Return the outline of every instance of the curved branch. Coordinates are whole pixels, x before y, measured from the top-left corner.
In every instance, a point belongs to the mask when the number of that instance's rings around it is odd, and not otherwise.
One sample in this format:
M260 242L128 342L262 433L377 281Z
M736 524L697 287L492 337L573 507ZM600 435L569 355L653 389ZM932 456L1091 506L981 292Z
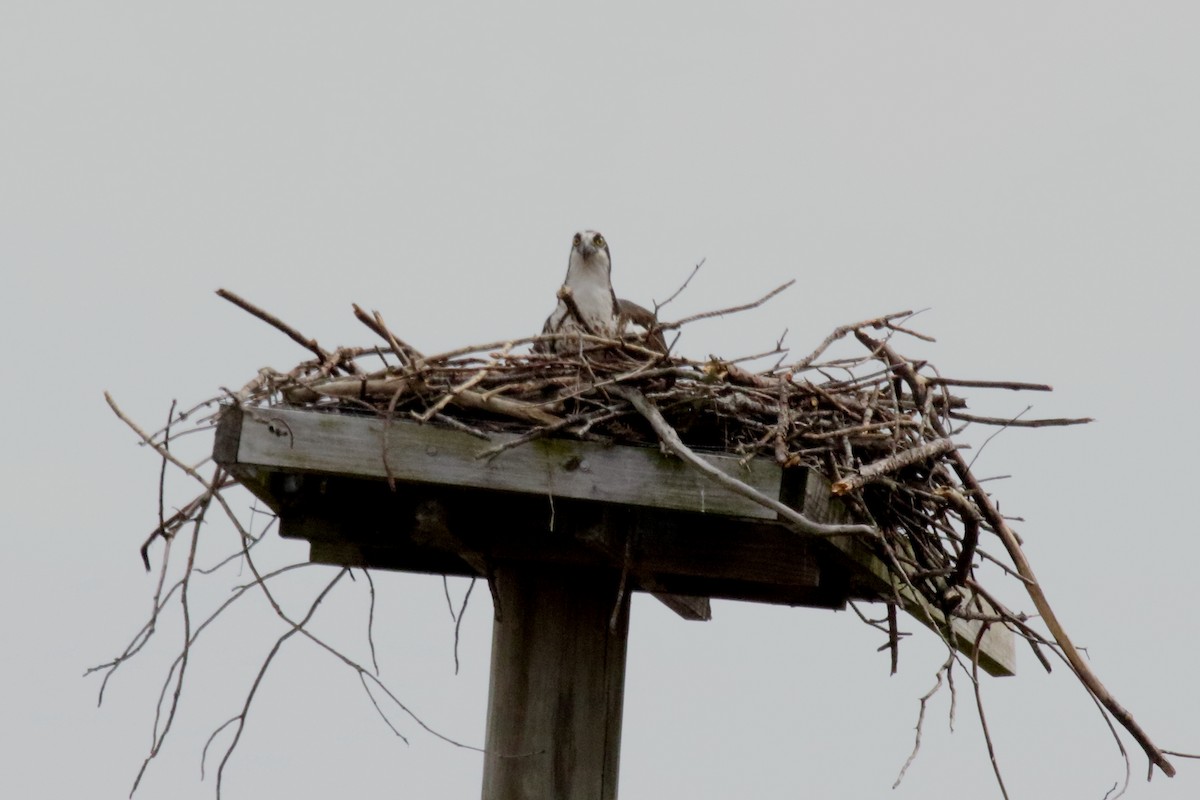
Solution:
M819 523L812 520L788 506L723 472L702 459L683 443L678 434L665 419L657 408L639 391L630 387L613 385L607 388L608 392L629 402L648 421L665 445L677 456L715 482L775 512L784 520L803 533L821 537L850 535L879 538L880 534L874 526L859 524L844 525Z

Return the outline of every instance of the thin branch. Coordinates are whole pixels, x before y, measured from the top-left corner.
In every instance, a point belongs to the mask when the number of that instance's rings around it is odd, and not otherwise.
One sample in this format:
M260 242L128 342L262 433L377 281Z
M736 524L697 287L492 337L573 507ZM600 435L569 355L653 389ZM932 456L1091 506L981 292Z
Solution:
M234 718L235 728L232 740L229 744L218 766L216 784L216 796L220 799L225 767L236 748L244 731L248 713L269 667L285 642L295 634L302 631L324 599L344 575L348 574L348 569L341 569L337 574L313 601L304 617L290 629L277 639L260 667L249 689L241 710Z
M894 319L912 316L912 310L907 310L838 327L818 345L816 349L807 356L789 367L792 372L800 372L806 369L834 343L854 331L867 327L878 328L885 327L887 323Z
M300 345L314 353L323 363L331 363L331 354L320 347L316 340L304 336L296 330L273 315L235 294L222 288L217 290L216 294L279 330ZM357 372L357 367L350 361L345 368L350 372Z
M1034 391L1049 392L1053 391L1053 387L1047 384L1010 381L986 380L968 380L939 377L926 378L930 385L952 386L978 388L992 388L1016 391Z
M661 302L654 302L654 316L656 317L661 309L676 299L687 287L703 265L707 259L702 258L694 267L682 284L669 296Z
M916 759L921 745L924 722L928 702L940 689L943 684L943 674L948 674L953 662L952 658L948 658L946 662L939 668L935 676L936 680L935 685L924 695L919 698L919 709L918 718L916 723L913 749L900 770L892 787L893 791L900 786L909 768Z
M1007 427L1026 427L1033 428L1080 425L1093 422L1094 418L1057 418L1026 420L1007 418L980 416L956 410L951 410L947 413L951 418L963 421Z
M370 601L367 625L367 639L371 656L372 665L376 676L380 673L373 633L374 627L376 600L376 594L372 576L369 569L362 570L368 584Z
M830 489L835 496L846 494L879 479L888 474L912 465L930 460L953 450L958 446L947 436L899 452L863 467L854 475L847 476L833 483Z
M460 629L463 616L465 612L468 601L476 582L476 577L472 576L471 580L465 593L463 599L462 604L455 618L454 639L454 653L455 675L459 674L459 660L458 653Z
M976 703L978 717L984 737L986 746L997 783L1003 797L1008 800L1009 796L1003 778L997 759L993 742L988 725L981 693L978 668L979 645L988 627L986 623L981 625L976 640L971 666L971 677Z
M834 525L815 522L789 507L723 472L698 456L683 443L678 434L666 421L656 407L648 401L642 393L633 388L622 386L610 386L609 392L629 402L652 426L662 442L676 455L713 481L773 511L803 533L815 536L864 536L877 539L880 533L873 526L860 524Z
M660 330L675 329L698 320L721 316L748 310L759 307L794 284L794 279L774 289L759 299L749 303L693 315L674 322L666 323L659 325Z
M415 348L400 340L388 329L380 313L375 310L370 316L356 304L352 304L353 312L357 319L386 341L394 354L403 366L408 367L421 360L422 356Z

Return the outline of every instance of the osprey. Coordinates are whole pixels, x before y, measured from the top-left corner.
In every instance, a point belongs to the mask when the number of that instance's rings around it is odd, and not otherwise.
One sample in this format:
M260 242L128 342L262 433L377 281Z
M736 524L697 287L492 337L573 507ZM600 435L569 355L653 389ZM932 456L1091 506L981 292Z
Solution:
M611 255L607 242L599 232L588 230L574 234L566 278L558 293L559 303L544 324L542 334L580 332L606 338L620 338L629 322L648 330L646 345L666 354L667 348L661 332L653 328L657 321L654 313L631 301L617 298L611 284ZM562 353L578 350L579 342L565 337L545 344L537 343L534 350Z

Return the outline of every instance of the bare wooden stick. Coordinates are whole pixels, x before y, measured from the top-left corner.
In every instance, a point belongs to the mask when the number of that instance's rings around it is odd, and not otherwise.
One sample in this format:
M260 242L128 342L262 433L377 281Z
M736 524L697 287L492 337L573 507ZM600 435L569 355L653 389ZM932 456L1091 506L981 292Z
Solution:
M914 312L907 310L838 327L818 345L816 349L804 358L792 365L791 371L799 372L807 368L835 342L853 331L868 327L880 328L885 326L890 320L909 316Z
M471 390L464 390L453 396L452 403L462 407L486 411L541 425L554 425L562 422L560 418L531 403L499 396L486 397L481 393Z
M752 309L762 305L794 284L794 279L774 289L759 299L749 303L693 315L674 322L666 323L659 325L660 330L674 329L695 321L739 312Z
M938 376L927 378L927 382L932 385L955 386L977 388L992 388L1016 391L1037 391L1048 392L1053 391L1053 387L1047 384L992 380L970 380L947 378Z
M953 583L957 586L965 585L969 577L973 560L978 544L980 524L982 517L978 509L953 487L941 486L934 492L947 500L948 504L957 511L964 527L961 548L953 574Z
M975 415L952 409L947 413L951 418L964 421L992 425L997 425L1007 427L1028 427L1032 428L1076 425L1089 423L1095 421L1091 418L1056 418L1027 420L1021 419L989 417Z
M434 415L464 392L469 391L485 379L496 363L496 358L491 363L478 371L464 382L451 388L447 393L440 398L425 412L418 417L422 422L426 422ZM510 350L512 345L510 344L505 346L502 357Z
M916 427L918 423L906 417L902 417L897 419L880 422L844 427L836 430L801 434L805 440L819 441L826 439L834 439L847 436L855 436L860 434L871 433L893 429L911 428Z
M657 317L659 311L678 297L690 283L707 259L702 258L694 267L682 284L669 296L661 302L654 302L654 316Z
M151 569L148 552L150 546L154 540L160 537L165 538L193 518L196 513L211 500L211 492L205 492L190 501L161 523L146 539L139 551L147 572ZM226 477L214 490L219 491L235 484L236 480L231 477Z
M392 377L388 378L356 378L332 380L325 382L317 382L285 387L281 391L290 403L303 404L314 403L322 398L352 399L389 398L397 393L401 396L408 394L413 385L413 380L408 377Z
M842 495L860 488L886 475L908 466L930 460L958 447L950 438L946 437L928 442L916 447L910 448L865 466L859 470L857 474L847 476L833 483L830 489L834 495Z
M319 346L316 340L304 336L295 329L283 322L273 315L235 294L222 288L216 291L217 295L236 305L251 314L278 329L294 341L317 355L322 362L329 362L332 355ZM357 372L357 367L350 361L346 367L349 372Z
M702 459L683 443L678 434L666 421L659 410L638 390L625 386L609 386L608 391L630 403L651 425L663 443L676 455L715 482L772 510L803 533L815 536L862 536L876 538L880 535L877 529L869 525L855 524L841 525L818 523L809 519L795 510L728 475Z
M369 315L360 307L356 304L351 305L356 318L386 341L393 352L404 366L409 366L422 359L420 352L406 343L396 338L383 322L382 316L377 310Z

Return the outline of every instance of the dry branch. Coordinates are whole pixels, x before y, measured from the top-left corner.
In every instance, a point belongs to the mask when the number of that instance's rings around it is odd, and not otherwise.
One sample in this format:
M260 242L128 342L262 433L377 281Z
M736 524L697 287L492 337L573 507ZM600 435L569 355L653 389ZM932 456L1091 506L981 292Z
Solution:
M774 511L803 533L816 536L854 535L872 537L878 536L879 532L872 526L859 524L845 525L834 525L819 523L809 519L793 509L726 474L697 456L682 441L675 430L666 421L657 408L636 389L614 386L607 391L626 400L644 416L668 448L675 454L714 481Z
M843 495L862 487L900 469L933 459L958 447L951 438L940 438L905 450L862 467L856 474L841 479L831 484L831 490L834 495ZM863 432L864 425L850 431Z
M319 346L316 340L304 336L296 330L276 317L237 295L225 289L218 289L217 295L227 300L281 331L294 341L313 352L324 363L332 363L332 355ZM347 367L347 371L353 372L357 371L356 365L351 362Z

